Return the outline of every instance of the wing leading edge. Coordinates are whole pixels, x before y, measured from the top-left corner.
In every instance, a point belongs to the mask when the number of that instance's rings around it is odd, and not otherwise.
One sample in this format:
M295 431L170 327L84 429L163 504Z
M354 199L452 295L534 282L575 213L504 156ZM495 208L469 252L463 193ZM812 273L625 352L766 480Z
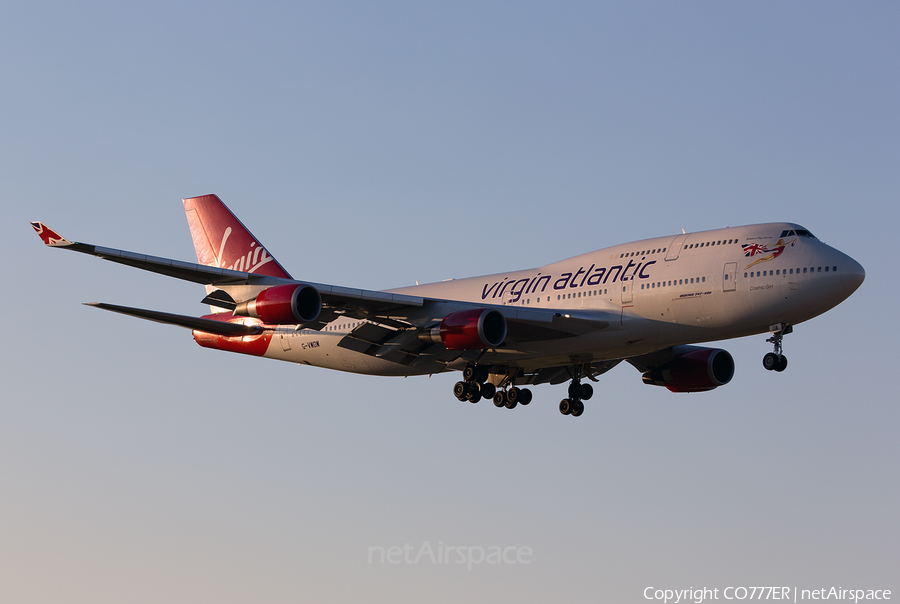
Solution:
M418 336L438 325L448 314L474 308L493 308L503 314L508 324L508 338L510 343L571 338L609 326L609 318L593 311L576 314L452 300L447 300L297 281L289 278L186 262L69 240L39 221L30 223L45 245L95 256L109 261L207 286L209 292L202 302L234 311L237 304L251 299L270 287L286 285L311 286L318 291L322 301L322 311L316 320L304 324L305 328L317 330L340 316L362 319L371 322L369 326L344 338L340 346L357 352L406 364L421 356L438 357L446 362L459 357L461 353L446 350L443 346L422 341ZM135 317L225 336L253 335L272 326L242 324L95 302L94 307ZM223 317L235 315L221 313ZM288 274L282 269L278 274Z
M312 283L180 261L78 242L70 241L40 222L31 222L32 226L47 246L79 252L147 271L199 284L225 289L240 286L249 286L256 291L272 286L285 284L310 285L318 290L326 307L337 310L379 314L409 308L421 308L425 300L420 297Z

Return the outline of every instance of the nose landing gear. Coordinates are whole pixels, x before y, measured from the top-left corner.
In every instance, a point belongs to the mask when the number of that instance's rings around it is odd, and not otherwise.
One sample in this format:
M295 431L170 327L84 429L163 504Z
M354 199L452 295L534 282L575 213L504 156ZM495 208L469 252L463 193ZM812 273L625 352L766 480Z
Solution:
M784 324L779 323L769 327L773 335L765 341L774 345L774 352L764 355L763 360L763 365L766 370L781 372L785 370L788 363L787 358L782 352L783 346L782 342L783 336L792 333L792 326L789 324Z

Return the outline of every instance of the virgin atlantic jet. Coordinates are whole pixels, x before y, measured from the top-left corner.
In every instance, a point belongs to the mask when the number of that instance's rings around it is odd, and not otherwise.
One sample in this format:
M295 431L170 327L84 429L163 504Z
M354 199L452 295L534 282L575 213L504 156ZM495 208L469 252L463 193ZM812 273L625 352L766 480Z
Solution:
M606 248L537 268L381 291L371 291L295 280L214 194L182 200L198 259L195 264L69 241L39 222L30 223L47 246L77 251L122 264L204 285L212 314L195 317L100 303L90 306L190 329L199 346L363 374L405 376L463 371L452 392L462 402L490 398L498 408L530 404L533 395L526 385L569 383L567 395L558 405L562 414L580 416L594 391L590 382L624 360L643 373L643 382L678 392L708 391L731 381L735 365L728 351L693 344L769 332L773 350L762 357L765 369L781 372L788 366L781 339L797 324L830 310L853 293L864 282L864 268L849 256L819 241L809 230L793 223L767 223L647 239Z

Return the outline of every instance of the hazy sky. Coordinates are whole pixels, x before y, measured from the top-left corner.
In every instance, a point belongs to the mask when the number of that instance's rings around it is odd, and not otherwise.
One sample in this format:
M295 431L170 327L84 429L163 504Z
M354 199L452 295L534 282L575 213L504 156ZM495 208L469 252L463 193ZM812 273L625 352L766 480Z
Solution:
M0 13L0 232L7 243L6 325L0 350L0 602L627 602L644 602L643 589L759 585L900 590L900 470L895 243L900 185L900 6L895 2L599 3L152 3L7 3ZM579 420L558 414L565 386L537 386L533 405L513 410L459 403L452 396L453 375L405 379L365 377L201 349L186 330L96 311L81 302L105 302L200 315L203 288L80 255L42 248L27 221L42 220L71 239L185 260L195 259L180 198L216 192L296 278L375 289L535 266L633 239L757 222L795 221L863 264L868 279L849 300L784 339L791 366L781 375L762 369L766 334L723 343L738 365L732 383L711 393L676 395L644 384L626 363L602 377ZM528 548L527 564L369 563L370 548L425 547Z

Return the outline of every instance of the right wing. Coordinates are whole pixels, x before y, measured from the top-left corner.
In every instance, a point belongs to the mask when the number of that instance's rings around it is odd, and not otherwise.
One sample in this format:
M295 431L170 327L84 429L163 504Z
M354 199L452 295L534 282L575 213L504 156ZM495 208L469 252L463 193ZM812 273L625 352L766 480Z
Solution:
M257 335L265 331L263 327L255 324L249 325L218 320L181 315L102 303L85 303L85 305L156 322L175 325L218 335L229 336L244 336Z

